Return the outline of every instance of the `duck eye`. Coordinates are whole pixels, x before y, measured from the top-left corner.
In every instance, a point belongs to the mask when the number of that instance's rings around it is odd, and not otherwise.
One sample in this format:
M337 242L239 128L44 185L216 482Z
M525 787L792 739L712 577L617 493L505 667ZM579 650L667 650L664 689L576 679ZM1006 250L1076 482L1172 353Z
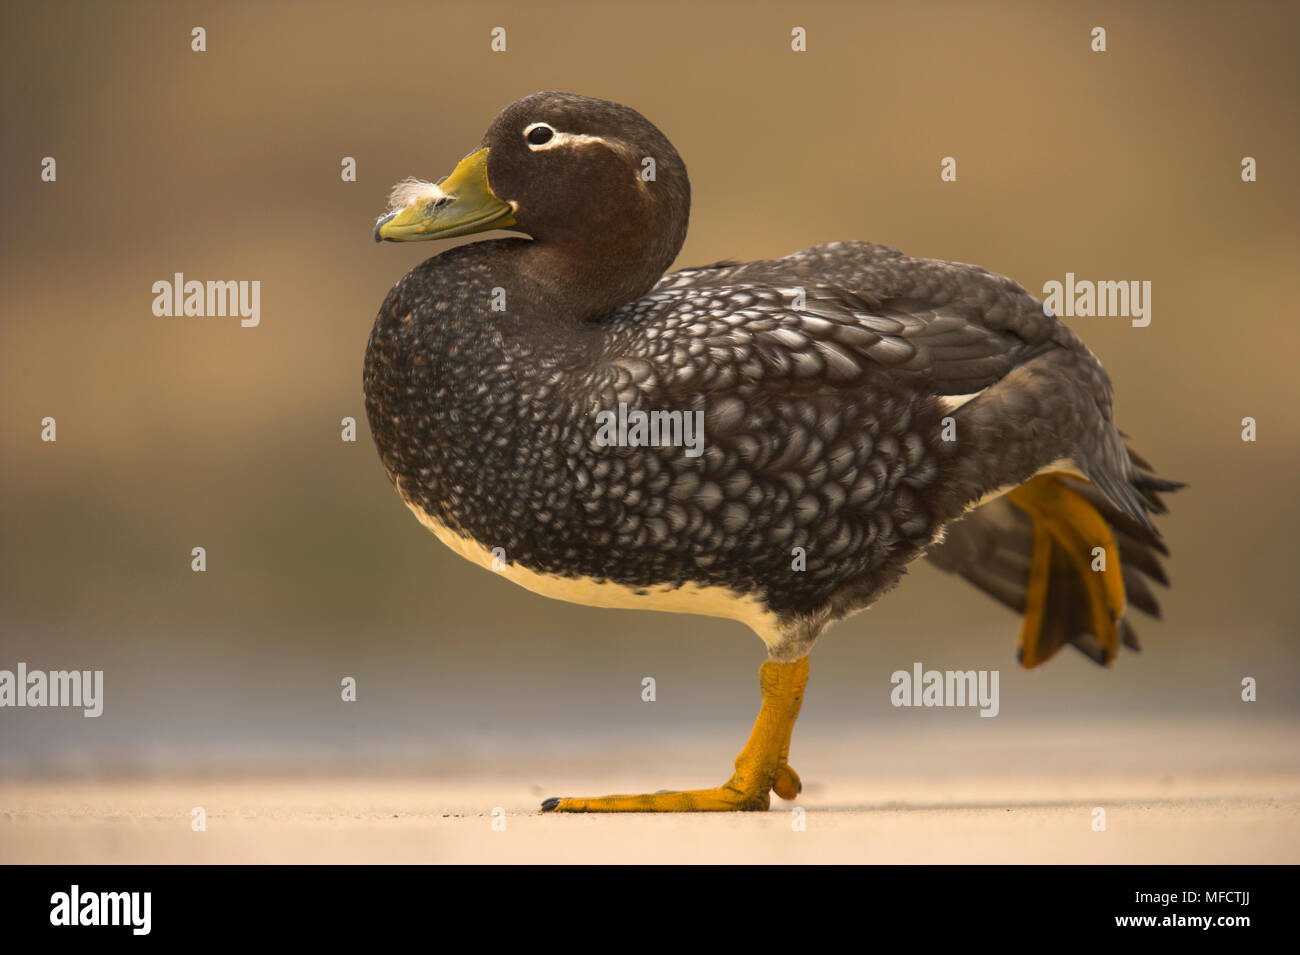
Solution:
M534 145L543 145L552 139L554 132L552 128L544 124L539 124L526 133L526 139L529 144Z

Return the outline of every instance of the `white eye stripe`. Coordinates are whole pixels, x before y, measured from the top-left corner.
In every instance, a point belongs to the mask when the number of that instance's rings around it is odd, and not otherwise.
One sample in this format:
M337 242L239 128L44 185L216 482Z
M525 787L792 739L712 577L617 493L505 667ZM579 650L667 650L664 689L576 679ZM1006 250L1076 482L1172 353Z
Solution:
M523 135L530 150L535 151L547 150L561 146L583 145L597 143L616 149L623 145L597 136L556 131L550 124L543 122L534 122L524 128ZM552 134L551 138L544 143L536 144L528 140L529 135L534 129L544 128L550 130Z

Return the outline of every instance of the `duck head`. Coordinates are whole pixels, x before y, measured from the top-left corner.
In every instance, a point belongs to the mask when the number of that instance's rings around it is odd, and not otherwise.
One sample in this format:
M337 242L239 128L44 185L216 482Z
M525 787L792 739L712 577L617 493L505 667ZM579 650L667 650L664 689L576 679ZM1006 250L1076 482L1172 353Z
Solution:
M672 263L686 236L691 191L684 163L668 139L639 112L614 102L566 93L540 92L515 101L497 116L477 147L438 183L407 179L393 188L389 211L378 219L373 233L376 241L416 241L463 236L498 229L520 231L533 239L528 265L553 281L573 281L605 286L602 298L626 301L645 293Z

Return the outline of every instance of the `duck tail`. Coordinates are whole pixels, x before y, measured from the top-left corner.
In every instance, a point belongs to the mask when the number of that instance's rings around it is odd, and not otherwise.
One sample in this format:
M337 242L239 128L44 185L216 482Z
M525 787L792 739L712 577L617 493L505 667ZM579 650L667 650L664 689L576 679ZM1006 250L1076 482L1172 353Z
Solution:
M1042 472L1005 494L974 509L949 528L944 540L927 554L938 567L958 574L1022 615L1017 656L1026 669L1041 664L1068 643L1102 666L1113 662L1121 645L1139 651L1138 637L1126 613L1132 608L1158 618L1161 611L1150 584L1169 585L1161 561L1169 552L1149 519L1115 503L1117 497L1140 501L1142 510L1157 514L1167 512L1160 495L1185 485L1155 477L1144 460L1125 447L1130 465L1124 494L1067 472Z

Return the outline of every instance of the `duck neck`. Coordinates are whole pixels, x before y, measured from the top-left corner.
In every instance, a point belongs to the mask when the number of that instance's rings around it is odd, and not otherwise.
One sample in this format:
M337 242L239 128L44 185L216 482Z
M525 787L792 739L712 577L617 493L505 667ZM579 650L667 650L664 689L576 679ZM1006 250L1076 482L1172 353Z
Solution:
M546 310L574 321L589 322L606 317L624 305L646 294L671 266L684 241L686 235L688 199L658 207L648 202L624 204L619 220L594 223L588 229L570 229L561 234L540 235L514 249L517 267L522 280L544 298Z
M546 312L577 322L590 322L606 317L623 305L645 295L667 269L644 254L644 250L611 248L599 240L593 239L560 245L541 241L532 241L518 247L517 264L525 288L535 289Z

